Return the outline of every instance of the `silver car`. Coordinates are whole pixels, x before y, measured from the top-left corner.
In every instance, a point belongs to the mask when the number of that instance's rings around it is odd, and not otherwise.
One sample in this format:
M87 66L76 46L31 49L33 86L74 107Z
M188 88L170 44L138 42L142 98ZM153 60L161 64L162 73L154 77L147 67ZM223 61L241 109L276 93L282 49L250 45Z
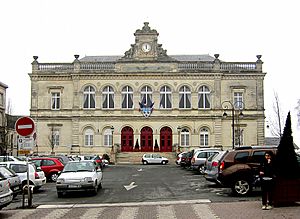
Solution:
M81 161L71 161L67 163L57 179L56 184L57 193L58 197L62 197L66 192L83 191L87 191L91 192L96 195L99 188L102 188L102 181L103 177L101 168L95 161L91 160L85 160Z
M156 154L144 154L142 158L142 162L144 165L147 164L162 164L164 165L168 163L170 161L166 158L161 156L162 155Z
M204 164L207 158L217 153L222 150L216 148L203 148L199 149L195 149L193 156L191 160L191 169L194 170L198 171L202 174L204 174Z
M8 180L1 174L0 175L0 209L1 209L5 207L11 203L13 198L13 193L10 188Z
M10 189L13 191L13 197L15 197L21 192L22 188L22 184L19 176L12 170L4 166L0 166L0 172L4 177L8 179L10 185Z
M205 179L211 182L213 182L218 183L217 176L218 178L219 169L219 165L220 161L223 157L225 155L226 151L220 151L220 152L216 154L209 157L205 163L204 168L204 175Z

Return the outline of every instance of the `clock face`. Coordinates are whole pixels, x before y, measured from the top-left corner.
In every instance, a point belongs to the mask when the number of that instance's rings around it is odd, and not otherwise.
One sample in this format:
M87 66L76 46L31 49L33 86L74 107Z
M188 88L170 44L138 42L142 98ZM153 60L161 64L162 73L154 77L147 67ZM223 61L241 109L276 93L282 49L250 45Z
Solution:
M151 45L148 43L144 43L142 46L142 50L145 52L149 52L151 49Z

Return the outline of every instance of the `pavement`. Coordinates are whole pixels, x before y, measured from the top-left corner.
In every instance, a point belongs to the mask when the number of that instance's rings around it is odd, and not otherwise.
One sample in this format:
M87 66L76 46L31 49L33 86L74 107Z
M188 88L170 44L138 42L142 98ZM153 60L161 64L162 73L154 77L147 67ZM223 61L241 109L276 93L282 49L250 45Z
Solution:
M58 205L41 205L33 209L2 209L0 212L0 218L23 219L39 218L48 219L58 219L79 218L90 219L94 218L115 219L196 219L200 218L207 219L232 219L236 218L241 219L276 218L281 219L288 219L300 218L300 203L296 203L292 206L274 208L270 210L262 210L260 201L219 202L217 203L212 203L207 199L201 199L197 200L171 201L151 202L100 204L80 204Z

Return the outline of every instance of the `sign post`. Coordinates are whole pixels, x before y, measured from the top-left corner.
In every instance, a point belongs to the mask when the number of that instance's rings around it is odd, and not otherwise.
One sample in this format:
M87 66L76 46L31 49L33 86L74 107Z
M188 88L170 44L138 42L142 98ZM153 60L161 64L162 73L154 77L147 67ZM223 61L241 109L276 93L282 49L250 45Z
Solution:
M32 200L31 193L29 185L29 169L28 154L33 147L33 137L29 136L34 132L35 128L35 124L33 120L29 117L21 117L16 121L15 128L16 131L21 137L18 138L18 149L22 149L25 153L27 155L26 159L27 167L27 181L28 203L28 207L31 207ZM25 189L23 186L23 194L25 194ZM23 198L24 200L24 195Z

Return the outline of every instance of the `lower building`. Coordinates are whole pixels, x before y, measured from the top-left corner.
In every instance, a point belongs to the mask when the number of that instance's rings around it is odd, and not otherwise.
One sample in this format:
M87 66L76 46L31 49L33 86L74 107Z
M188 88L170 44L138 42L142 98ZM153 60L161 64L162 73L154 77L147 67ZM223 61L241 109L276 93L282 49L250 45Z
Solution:
M79 55L75 55L75 61L68 63L39 63L36 55L32 64L32 71L29 75L31 80L31 116L36 122L37 149L39 153L88 154L101 154L115 152L119 153L137 151L147 152L151 151L170 152L188 150L198 147L216 147L230 148L242 145L264 145L264 80L265 74L262 70L261 56L257 54L257 60L253 62L226 62L219 59L219 55L168 55L166 50L158 42L158 32L150 27L146 21L143 27L134 33L135 39L133 43L123 56L86 56L80 59Z

